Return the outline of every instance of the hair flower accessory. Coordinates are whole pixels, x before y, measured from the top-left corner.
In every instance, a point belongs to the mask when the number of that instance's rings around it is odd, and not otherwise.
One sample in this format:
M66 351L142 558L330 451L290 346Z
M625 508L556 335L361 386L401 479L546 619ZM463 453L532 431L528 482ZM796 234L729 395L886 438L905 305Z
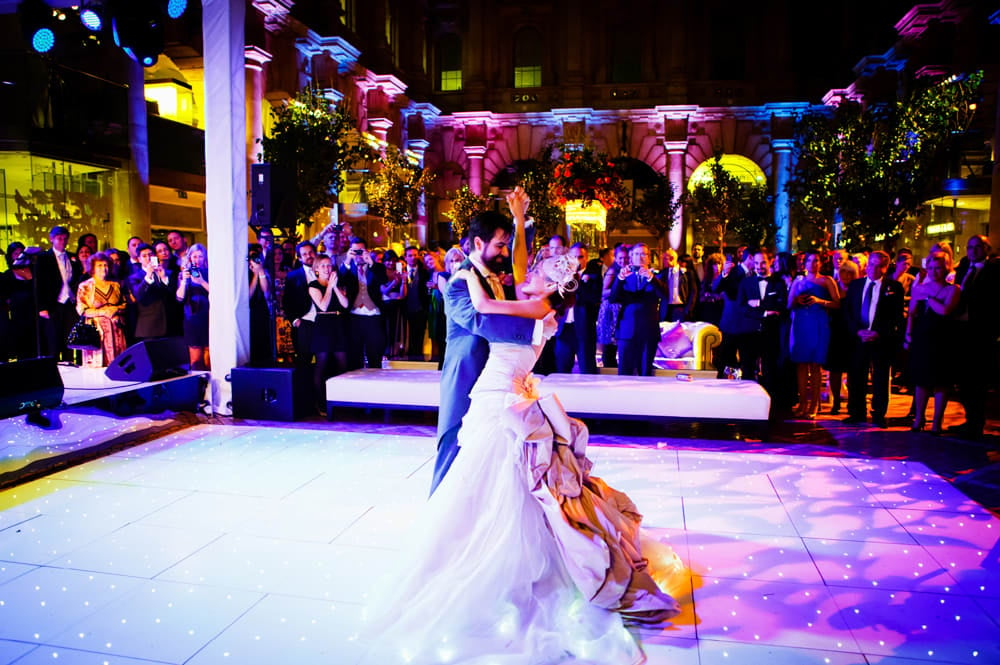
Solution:
M545 258L535 263L534 270L539 271L548 282L555 284L558 291L562 296L576 291L579 286L577 275L579 265L576 259L567 254L562 254Z

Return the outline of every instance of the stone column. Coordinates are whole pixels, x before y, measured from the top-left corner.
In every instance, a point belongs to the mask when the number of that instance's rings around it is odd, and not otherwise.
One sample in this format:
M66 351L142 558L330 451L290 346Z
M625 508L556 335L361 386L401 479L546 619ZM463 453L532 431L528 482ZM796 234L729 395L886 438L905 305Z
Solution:
M144 95L144 68L130 59L128 63L129 87L128 91L130 164L125 168L117 170L114 179L113 213L112 222L113 236L111 240L116 247L124 247L129 237L136 236L146 239L150 239L151 213L149 198L150 177L147 111Z
M418 238L419 243L425 247L431 234L430 232L427 208L427 192L422 192L418 201L417 208L417 218L416 222ZM429 140L422 139L411 139L407 141L408 150L414 154L418 159L418 165L421 169L425 167L424 159L426 150L429 145Z
M247 153L248 165L257 161L257 155L262 149L260 142L264 133L264 89L265 85L263 68L272 58L271 54L256 46L249 45L245 47L246 95Z
M685 184L684 162L688 148L688 141L664 141L664 148L667 153L667 175L670 183L673 187L675 196L679 196L683 191ZM682 245L684 234L682 209L677 210L675 222L668 235L669 247L679 252Z
M787 252L791 251L789 200L787 189L787 184L790 177L791 159L791 151L794 145L794 141L789 139L780 139L771 141L771 147L774 154L773 168L774 186L774 219L776 227L775 246L777 252Z
M484 195L483 183L484 167L484 158L487 151L487 146L467 146L463 147L469 162L469 170L468 175L469 187L472 192L478 195Z

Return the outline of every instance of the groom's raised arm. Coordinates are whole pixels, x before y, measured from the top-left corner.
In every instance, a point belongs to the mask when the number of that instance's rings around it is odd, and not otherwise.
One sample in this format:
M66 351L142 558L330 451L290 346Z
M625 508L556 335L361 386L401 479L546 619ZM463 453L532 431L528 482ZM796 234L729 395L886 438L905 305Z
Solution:
M453 279L448 283L446 302L446 317L453 320L454 324L492 342L531 344L538 320L501 314L484 315L476 311L469 295L467 282L463 279Z

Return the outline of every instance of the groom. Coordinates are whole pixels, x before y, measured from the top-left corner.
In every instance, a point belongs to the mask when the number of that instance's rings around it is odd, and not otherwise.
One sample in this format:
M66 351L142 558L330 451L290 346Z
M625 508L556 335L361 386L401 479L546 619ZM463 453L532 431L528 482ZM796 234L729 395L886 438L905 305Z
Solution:
M541 341L543 325L555 326L554 321L543 322L530 319L497 314L486 316L476 312L471 302L467 282L462 279L450 279L444 295L447 324L446 350L442 366L437 434L438 439L437 456L431 490L432 494L444 477L458 452L457 436L462 420L470 405L470 392L485 365L489 352L489 342L528 344ZM482 284L486 293L496 299L512 299L516 297L513 286L502 286L499 274L509 256L513 223L499 212L486 211L471 219L469 230L471 252L461 268L473 270ZM512 212L518 217L526 214L528 199L521 192L509 198Z

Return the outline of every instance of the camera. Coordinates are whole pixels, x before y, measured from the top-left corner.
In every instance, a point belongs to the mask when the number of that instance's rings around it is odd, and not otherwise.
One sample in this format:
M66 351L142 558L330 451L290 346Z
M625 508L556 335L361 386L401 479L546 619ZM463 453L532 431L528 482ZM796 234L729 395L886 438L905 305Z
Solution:
M190 274L192 278L200 278L201 276L200 270L197 268L194 267L190 268Z
M262 258L259 253L252 253L248 255L248 261L253 263L262 264Z
M158 266L159 262L158 257L154 256L150 258L150 265L154 267L154 268Z

